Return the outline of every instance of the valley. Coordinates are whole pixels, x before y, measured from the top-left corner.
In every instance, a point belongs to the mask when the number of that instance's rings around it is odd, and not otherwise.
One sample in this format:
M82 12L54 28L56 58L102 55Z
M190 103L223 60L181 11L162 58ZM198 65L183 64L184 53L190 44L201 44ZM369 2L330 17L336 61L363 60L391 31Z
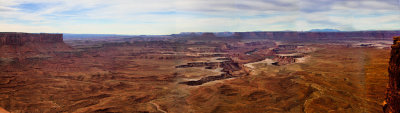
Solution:
M390 54L391 39L380 35L363 38L352 38L347 40L342 38L330 38L336 36L368 36L360 34L345 34L328 35L321 33L317 35L300 33L297 38L290 38L294 33L279 33L269 37L263 37L272 33L238 33L231 36L219 36L213 33L204 33L200 35L194 35L164 36L155 38L129 37L96 40L68 39L70 40L55 39L51 36L35 41L37 35L12 33L5 33L1 35L0 56L0 107L11 112L112 112L133 112L142 113L149 112L154 113L163 112L178 113L182 112L191 113L216 113L231 112L235 113L256 112L285 112L289 113L327 112L332 113L381 112L388 80L387 71ZM13 41L9 41L11 36L19 35L32 38ZM328 36L328 38L300 39L304 36L319 37Z

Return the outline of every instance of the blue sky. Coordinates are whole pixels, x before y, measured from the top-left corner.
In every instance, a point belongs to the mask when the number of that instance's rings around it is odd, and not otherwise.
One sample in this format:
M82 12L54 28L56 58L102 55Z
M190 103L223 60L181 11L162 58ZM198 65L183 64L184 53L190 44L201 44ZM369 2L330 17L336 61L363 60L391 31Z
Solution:
M183 32L219 32L230 31L234 32L249 31L282 31L286 30L305 31L312 29L322 29L327 28L347 31L366 30L400 30L400 0L0 0L0 32L39 32L62 33L88 33L111 34L169 34Z

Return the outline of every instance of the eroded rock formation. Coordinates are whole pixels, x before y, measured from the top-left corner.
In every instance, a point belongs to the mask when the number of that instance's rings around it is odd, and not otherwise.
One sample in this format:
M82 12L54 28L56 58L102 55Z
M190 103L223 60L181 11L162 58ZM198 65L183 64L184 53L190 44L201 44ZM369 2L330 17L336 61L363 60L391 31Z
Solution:
M199 80L191 81L181 82L181 84L186 84L192 86L201 85L208 82L212 81L225 79L230 78L237 77L243 74L243 73L239 72L239 71L243 70L245 74L246 73L247 73L241 64L235 62L231 59L230 58L226 58L225 57L226 61L218 62L201 62L187 63L187 65L184 65L176 66L176 68L198 67L204 67L207 69L214 69L218 67L222 68L222 70L221 70L223 73L219 75L215 76L209 76L202 78ZM237 72L239 73L236 73Z
M291 64L297 62L297 59L300 58L304 57L306 56L302 53L299 53L299 51L300 47L302 52L303 51L304 52L311 51L307 49L309 48L301 48L305 45L278 45L277 47L272 50L276 55L274 56L273 60L277 62L271 64L276 65L282 65Z
M289 54L287 55L277 55L273 60L277 62L273 64L276 65L282 65L294 63L296 62L296 58L301 58L305 56L301 54Z
M400 70L400 36L398 37L393 37L394 41L392 46L390 62L389 63L389 70L388 68L389 74L389 81L388 88L386 94L386 104L383 109L384 109L385 113L400 113Z

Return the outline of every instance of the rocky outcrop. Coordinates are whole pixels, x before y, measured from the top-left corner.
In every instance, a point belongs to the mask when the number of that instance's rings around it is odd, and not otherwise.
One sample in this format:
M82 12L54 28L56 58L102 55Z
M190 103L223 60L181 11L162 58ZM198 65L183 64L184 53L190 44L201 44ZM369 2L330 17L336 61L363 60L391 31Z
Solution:
M289 64L296 63L298 59L306 56L302 53L299 53L299 49L300 50L303 52L312 51L307 48L301 48L305 46L303 45L278 45L277 47L272 50L275 54L275 55L273 59L276 62L271 64L276 65L278 65L276 66Z
M219 75L215 76L209 76L202 78L199 80L192 81L180 82L180 84L184 84L192 86L201 85L208 82L218 80L226 79L230 78L237 77L243 74L238 71L244 70L245 73L247 73L244 68L242 64L241 66L240 64L235 62L230 58L224 58L225 61L219 62L199 62L189 63L186 65L184 65L176 66L176 68L198 67L204 67L207 69L214 69L219 67L223 69L221 70L223 73ZM237 73L235 72L239 72L239 74Z
M290 56L276 56L273 60L277 62L275 63L273 64L275 65L282 65L294 63L296 62L296 59Z
M400 36L398 37L394 37L394 42L392 46L390 62L389 63L389 70L388 68L389 74L389 81L388 88L386 94L386 101L383 109L385 112L386 113L400 113Z
M63 34L53 34L41 33L37 34L33 33L22 33L12 32L8 32L6 33L0 33L0 46L3 45L23 45L26 43L54 43L63 42Z
M278 55L280 54L276 55L274 59L273 60L277 62L272 64L275 65L284 65L294 63L296 63L297 59L297 58L301 58L305 56L301 54L290 54L284 55L286 54L282 55Z

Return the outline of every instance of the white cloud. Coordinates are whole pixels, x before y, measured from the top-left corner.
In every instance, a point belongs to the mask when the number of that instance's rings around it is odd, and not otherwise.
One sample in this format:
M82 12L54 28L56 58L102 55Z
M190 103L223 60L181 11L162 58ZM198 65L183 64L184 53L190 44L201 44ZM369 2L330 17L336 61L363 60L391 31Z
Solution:
M31 26L19 24L11 24L1 23L0 21L0 26L8 26L6 27L0 27L0 31L15 32L22 32L20 31L29 32L33 32L37 33L42 32L50 32L55 33L58 31L56 30L52 27L48 26Z
M306 30L316 28L335 28L343 30L392 29L400 29L399 20L400 11L399 1L395 0L305 0L111 0L22 0L0 0L0 25L4 27L0 31L13 31L36 32L58 32L81 33L112 33L135 34L163 34L176 33L186 31L244 31L267 30ZM24 4L30 4L37 5L41 8L34 10L24 9L18 6Z

